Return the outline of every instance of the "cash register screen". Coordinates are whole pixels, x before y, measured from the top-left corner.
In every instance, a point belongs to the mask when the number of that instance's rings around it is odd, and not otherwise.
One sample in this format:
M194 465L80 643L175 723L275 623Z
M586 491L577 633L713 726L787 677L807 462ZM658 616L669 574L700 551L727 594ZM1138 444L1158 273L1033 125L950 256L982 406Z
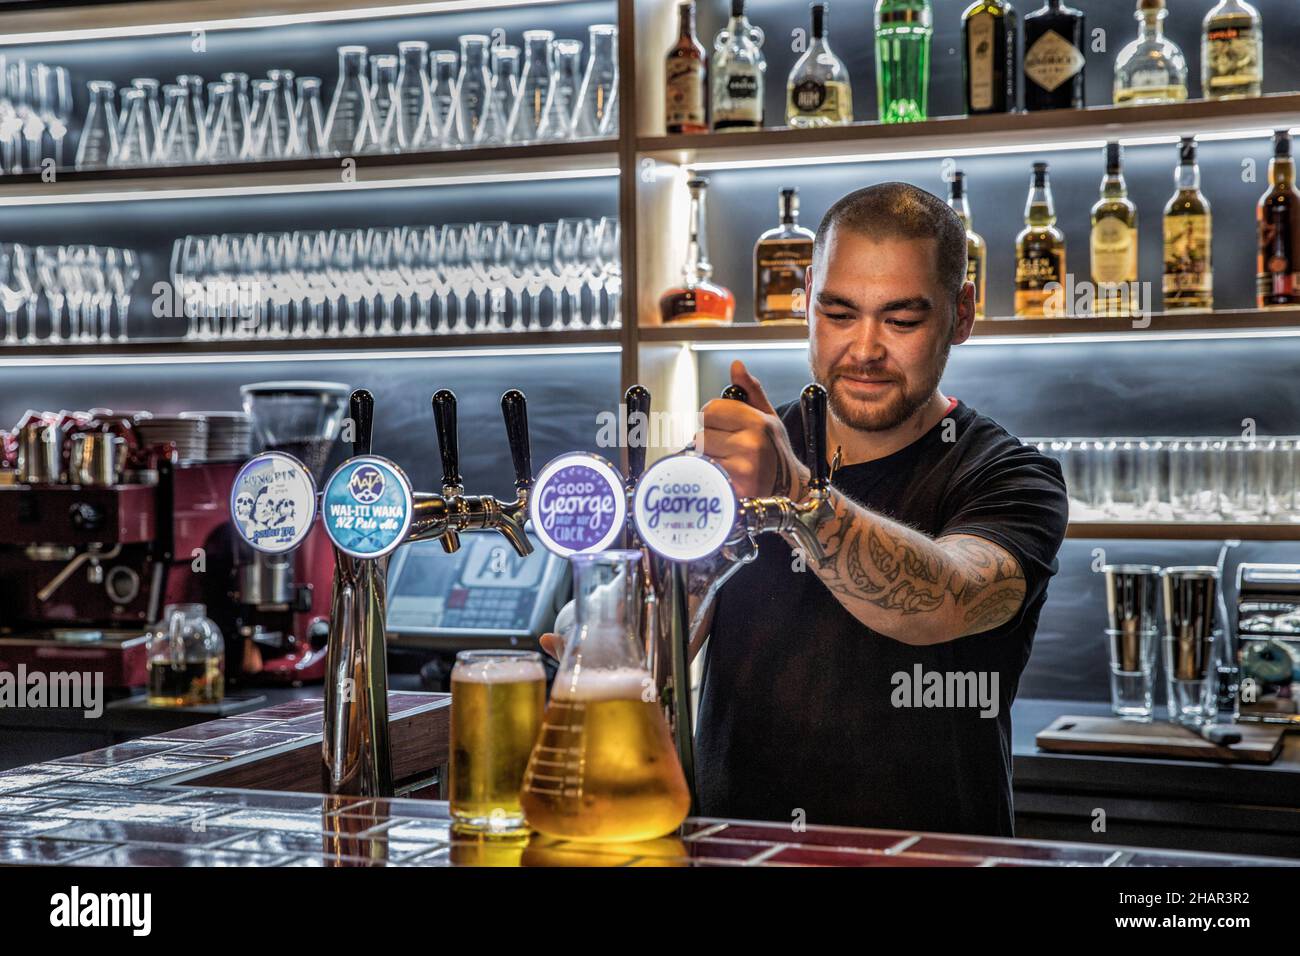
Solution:
M397 639L443 638L448 639L501 638L497 643L512 644L511 638L535 636L552 623L557 607L567 599L568 575L567 563L551 553L529 532L535 551L523 559L496 534L462 534L460 551L448 555L437 540L418 541L399 549L389 570L388 632Z

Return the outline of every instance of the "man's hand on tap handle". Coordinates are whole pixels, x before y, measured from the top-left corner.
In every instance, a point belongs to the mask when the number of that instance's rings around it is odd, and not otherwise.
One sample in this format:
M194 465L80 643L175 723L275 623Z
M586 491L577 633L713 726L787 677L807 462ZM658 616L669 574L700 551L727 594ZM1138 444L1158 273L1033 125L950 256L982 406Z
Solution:
M702 409L702 431L696 436L695 449L721 464L729 475L737 493L742 498L774 496L787 496L797 500L803 497L801 490L811 477L791 446L787 433L759 381L750 374L741 360L733 360L730 369L731 383L746 391L748 402L720 398L711 400Z

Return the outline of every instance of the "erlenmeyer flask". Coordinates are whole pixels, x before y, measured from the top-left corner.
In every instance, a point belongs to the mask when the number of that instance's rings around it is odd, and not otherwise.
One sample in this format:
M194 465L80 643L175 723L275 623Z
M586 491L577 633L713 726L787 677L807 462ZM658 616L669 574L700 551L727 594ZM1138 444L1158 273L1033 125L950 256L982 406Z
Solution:
M251 128L251 113L250 80L248 74L240 72L227 72L221 74L221 81L231 86L231 124L239 150L238 157L245 155Z
M150 78L139 78L131 80L132 87L139 89L144 93L143 112L143 124L148 147L148 154L151 162L157 151L161 124L160 82L156 79Z
M325 125L321 100L321 80L317 77L299 77L296 82L297 86L297 110L294 122L294 133L292 141L292 155L300 157L312 157L322 155L326 150Z
M580 67L582 44L579 40L564 39L555 41L554 48L555 60L553 86L538 131L537 138L543 140L558 140L567 138L571 132L573 124L573 111L581 82Z
M160 137L160 145L155 161L161 165L182 165L195 162L191 129L195 121L188 89L180 85L170 84L163 87L164 109Z
M374 120L374 136L361 142L359 149L364 152L389 152L396 146L395 129L397 125L397 115L400 103L397 90L398 57L387 54L370 55L370 87Z
M458 55L452 50L440 50L433 53L431 59L431 78L430 83L431 115L430 119L437 145L441 146L446 144L455 100L455 82L458 69Z
M575 628L565 647L539 736L525 772L521 802L528 824L547 835L578 841L615 842L649 840L664 836L680 826L690 808L690 795L665 718L655 699L655 687L638 636L643 597L641 588L642 558L640 551L611 551L574 555Z
M366 73L368 49L363 46L343 46L338 48L339 66L339 77L326 122L326 133L329 151L339 156L357 151L359 142L373 141L377 134L375 127L368 79Z
M294 86L294 73L288 70L269 70L266 77L273 85L259 121L258 134L261 140L262 159L266 160L283 158L292 154L292 138L295 107L293 92Z
M492 77L492 96L490 110L479 133L479 144L500 145L509 141L508 125L519 90L520 48L509 45L499 45L491 49Z
M426 73L428 57L428 44L423 41L403 41L398 46L400 64L396 84L399 107L390 144L397 149L424 150L433 148L438 138L434 135L431 117L431 91Z
M208 91L209 105L209 124L207 132L208 151L204 159L211 163L232 163L240 161L241 147L233 122L234 108L233 91L229 83L222 81L209 84Z
M115 93L114 84L108 81L97 80L88 82L89 102L86 118L80 137L75 162L76 169L100 169L106 167L110 159L118 150L117 121L114 101Z
M479 128L488 112L491 100L491 77L487 58L489 37L485 35L466 35L460 37L460 70L456 84L456 92L452 121L449 127L449 139L455 145L468 145L476 142Z
M617 45L617 28L612 25L594 25L589 28L589 56L573 117L572 135L582 138L593 138L605 135L617 135L617 128L610 129L611 114L617 103L618 80Z
M118 150L112 161L115 166L130 167L149 165L153 160L146 131L145 96L143 91L135 87L123 90L123 104L126 116L119 139Z
M207 116L204 100L204 81L201 76L192 74L183 74L176 77L177 85L184 87L188 91L191 122L190 130L191 154L195 160L201 160L206 153L206 124Z
M531 30L524 33L524 61L520 82L520 90L510 117L508 137L511 143L525 143L538 140L538 129L545 114L553 79L553 55L554 33L548 30Z

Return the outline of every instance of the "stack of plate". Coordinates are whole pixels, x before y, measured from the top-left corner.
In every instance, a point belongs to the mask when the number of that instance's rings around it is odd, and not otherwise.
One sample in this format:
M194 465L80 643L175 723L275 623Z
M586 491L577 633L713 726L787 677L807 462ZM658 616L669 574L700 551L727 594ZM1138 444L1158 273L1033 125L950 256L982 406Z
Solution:
M201 462L207 460L208 422L203 416L187 417L183 416L158 416L136 422L136 428L145 445L151 445L172 442L176 445L179 459L184 462Z
M181 418L205 419L207 423L207 441L206 460L212 462L242 461L250 456L252 429L252 419L248 413L235 411L182 412Z

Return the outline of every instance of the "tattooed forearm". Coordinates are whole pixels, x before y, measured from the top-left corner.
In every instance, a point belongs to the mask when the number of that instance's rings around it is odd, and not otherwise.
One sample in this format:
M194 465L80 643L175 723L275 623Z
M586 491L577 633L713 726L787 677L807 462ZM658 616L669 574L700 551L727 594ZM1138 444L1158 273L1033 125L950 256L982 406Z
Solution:
M978 537L958 535L935 540L869 512L835 493L832 497L834 515L818 532L826 553L816 570L820 578L850 612L875 630L908 643L937 643L1000 626L1014 617L1024 599L1025 581L1018 563L1002 547Z

